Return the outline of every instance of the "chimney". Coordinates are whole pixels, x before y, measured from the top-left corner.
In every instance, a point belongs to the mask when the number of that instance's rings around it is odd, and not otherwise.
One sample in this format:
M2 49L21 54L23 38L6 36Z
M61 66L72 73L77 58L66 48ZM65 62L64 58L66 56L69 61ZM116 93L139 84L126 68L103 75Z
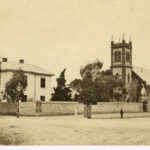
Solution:
M2 58L2 62L7 62L7 58Z
M24 60L22 59L20 59L19 62L23 64L24 64Z

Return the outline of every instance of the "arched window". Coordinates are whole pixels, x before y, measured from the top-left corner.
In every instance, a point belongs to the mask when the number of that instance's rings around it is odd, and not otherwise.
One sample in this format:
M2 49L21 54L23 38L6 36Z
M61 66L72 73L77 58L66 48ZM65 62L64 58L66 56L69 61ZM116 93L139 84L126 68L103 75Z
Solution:
M117 52L115 52L114 57L114 61L117 62L118 58L117 54L118 56Z
M129 52L126 52L126 61L130 61L130 56Z
M128 73L128 83L130 83L130 75Z
M121 59L121 52L119 50L118 55L118 60L120 63Z
M114 62L120 62L121 60L121 52L119 50L117 53L117 50L114 54Z

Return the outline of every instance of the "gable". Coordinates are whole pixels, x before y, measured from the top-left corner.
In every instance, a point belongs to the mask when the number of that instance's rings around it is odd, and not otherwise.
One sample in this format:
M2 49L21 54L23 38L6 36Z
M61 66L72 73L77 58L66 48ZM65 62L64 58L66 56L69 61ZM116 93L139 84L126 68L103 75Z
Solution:
M150 70L143 68L137 67L133 67L133 72L132 70L133 77L134 75L137 79L138 78L139 81L146 84L148 86L150 86Z

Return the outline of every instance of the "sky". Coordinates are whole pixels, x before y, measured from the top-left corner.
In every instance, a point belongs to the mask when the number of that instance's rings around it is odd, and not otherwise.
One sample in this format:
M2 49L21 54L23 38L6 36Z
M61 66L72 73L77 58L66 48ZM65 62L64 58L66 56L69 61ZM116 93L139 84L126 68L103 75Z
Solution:
M128 42L130 36L132 37L133 47L133 65L150 69L150 0L140 0L142 1L134 0L0 0L0 57L7 57L9 62L18 62L20 58L25 60L25 63L37 65L54 74L53 81L54 85L56 79L64 68L66 68L66 78L68 83L74 79L80 77L80 68L81 66L98 59L104 63L103 69L109 69L110 65L110 45L112 34L114 37L114 41L118 43L119 37L121 40L124 33L126 41Z

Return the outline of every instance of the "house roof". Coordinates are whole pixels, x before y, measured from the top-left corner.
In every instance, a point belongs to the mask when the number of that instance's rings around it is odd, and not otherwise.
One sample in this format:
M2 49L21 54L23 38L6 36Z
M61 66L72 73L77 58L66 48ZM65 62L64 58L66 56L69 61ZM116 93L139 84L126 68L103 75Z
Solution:
M135 72L142 80L146 82L146 85L150 86L150 70L145 68L135 67L133 67L134 74Z
M47 71L46 70L39 67L35 65L21 63L13 62L2 62L1 65L1 72L11 71L15 71L21 69L26 73L36 74L39 75L52 76L55 75Z

